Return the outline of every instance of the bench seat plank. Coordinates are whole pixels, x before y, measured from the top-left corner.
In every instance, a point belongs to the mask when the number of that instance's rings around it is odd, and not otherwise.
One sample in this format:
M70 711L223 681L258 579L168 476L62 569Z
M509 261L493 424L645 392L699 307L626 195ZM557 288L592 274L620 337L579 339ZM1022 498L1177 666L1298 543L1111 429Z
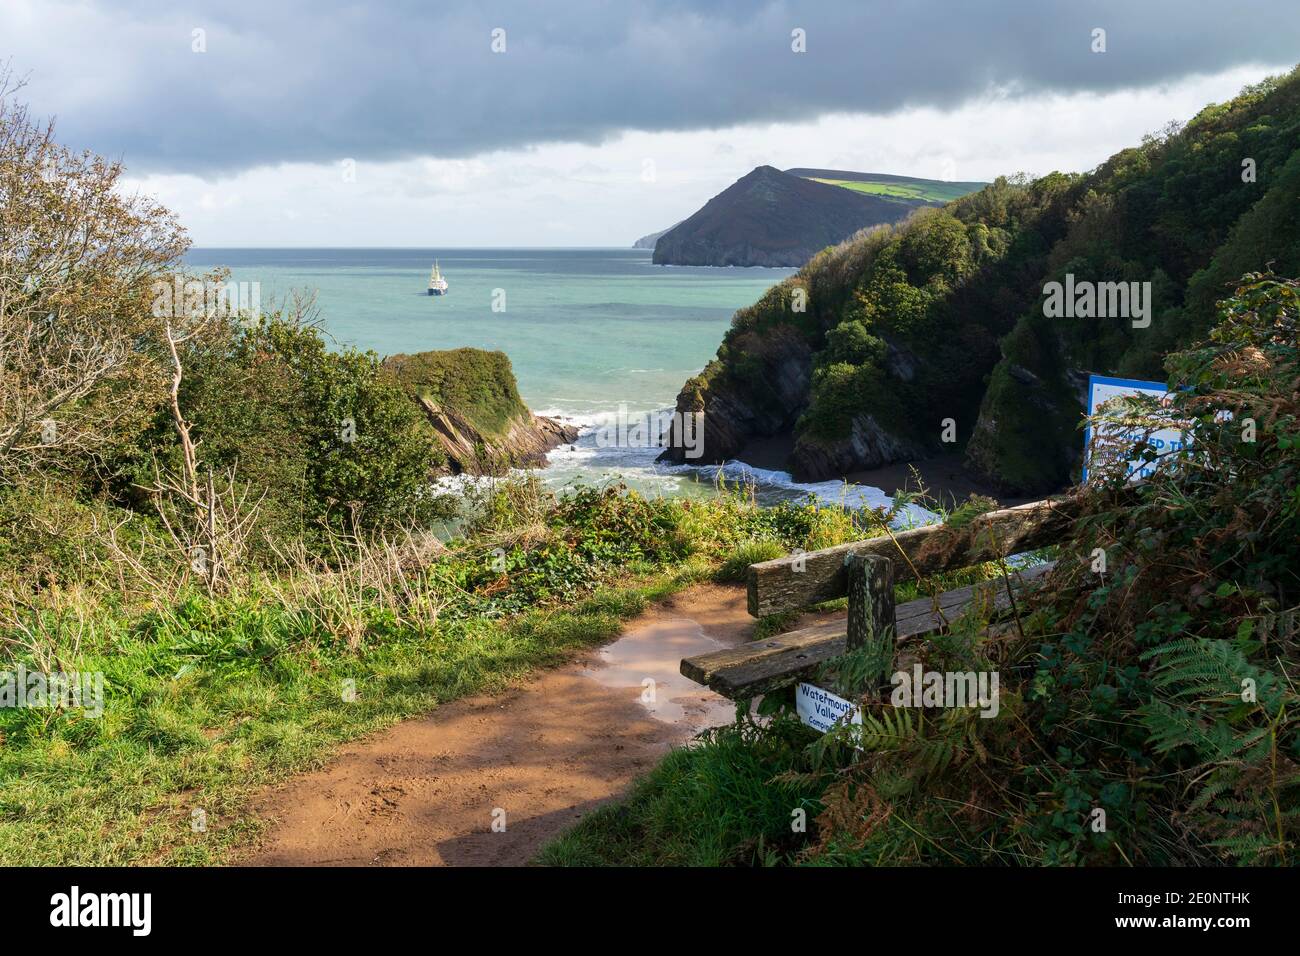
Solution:
M806 676L823 663L846 653L846 620L837 618L769 638L681 660L680 672L690 679L732 699L756 696L792 683ZM954 620L978 596L992 594L993 613L1006 612L1010 603L1003 580L996 579L942 593L938 597L940 614L935 612L935 597L925 597L897 606L895 619L897 641L943 631L946 620ZM1013 588L1017 590L1044 575L1055 563L1050 562L1016 573L1012 578Z

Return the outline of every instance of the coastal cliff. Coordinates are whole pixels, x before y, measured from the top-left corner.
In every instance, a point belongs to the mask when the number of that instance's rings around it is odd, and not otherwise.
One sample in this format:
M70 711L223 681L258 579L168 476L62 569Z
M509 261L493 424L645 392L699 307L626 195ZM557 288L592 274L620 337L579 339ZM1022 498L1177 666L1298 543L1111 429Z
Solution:
M688 459L674 427L668 447L659 459L676 463L718 463L740 456L751 439L787 433L793 427L806 401L811 376L813 351L801 335L788 328L773 328L770 335L739 338L733 346L745 352L744 374L735 374L725 357L714 361L699 375L687 382L678 398L677 411L684 413L705 413L706 433L702 458Z
M660 236L654 246L653 263L674 265L800 267L825 246L836 244L863 228L896 221L910 213L912 206L788 174L769 166L760 166L714 197L697 212Z
M684 386L676 401L679 412L704 412L703 463L722 462L761 442L786 449L782 466L800 480L834 479L883 465L960 452L970 473L1007 495L1045 494L1077 476L1083 445L1080 423L1089 372L1163 381L1163 357L1203 335L1214 319L1216 302L1244 272L1270 268L1283 275L1300 271L1300 221L1292 213L1300 185L1300 72L1244 90L1233 102L1208 106L1182 129L1171 128L1115 155L1089 174L1051 174L1036 180L1004 178L940 208L918 210L904 222L871 230L825 250L734 318L715 359ZM1067 317L1045 315L1044 296L1050 282L1083 285L1121 284L1132 294L1126 308ZM1250 155L1255 176L1242 175L1242 155ZM662 457L682 462L682 449L672 446Z
M455 474L501 474L512 468L544 465L548 451L577 439L578 428L555 419L534 415L522 402L508 357L503 352L465 348L388 356L382 368L417 402L446 456L448 472Z
M667 228L641 237L634 241L632 245L632 249L650 250L654 249L659 238L676 226L676 224Z

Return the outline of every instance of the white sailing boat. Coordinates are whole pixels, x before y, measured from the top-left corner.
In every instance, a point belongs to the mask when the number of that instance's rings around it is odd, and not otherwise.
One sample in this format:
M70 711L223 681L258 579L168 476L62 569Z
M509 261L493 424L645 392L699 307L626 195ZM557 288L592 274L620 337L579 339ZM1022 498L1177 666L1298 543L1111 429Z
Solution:
M438 296L446 294L448 290L448 282L442 277L437 260L435 261L428 284L427 294L431 296Z

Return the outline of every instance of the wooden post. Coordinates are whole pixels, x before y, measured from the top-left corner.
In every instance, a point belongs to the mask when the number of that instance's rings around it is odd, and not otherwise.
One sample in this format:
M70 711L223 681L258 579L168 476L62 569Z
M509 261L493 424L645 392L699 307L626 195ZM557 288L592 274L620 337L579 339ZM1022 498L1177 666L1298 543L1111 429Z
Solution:
M848 599L848 610L846 651L850 653L866 646L873 649L872 660L878 662L881 678L887 675L892 666L895 648L895 604L893 567L890 558L870 554L862 555L850 553L845 558Z

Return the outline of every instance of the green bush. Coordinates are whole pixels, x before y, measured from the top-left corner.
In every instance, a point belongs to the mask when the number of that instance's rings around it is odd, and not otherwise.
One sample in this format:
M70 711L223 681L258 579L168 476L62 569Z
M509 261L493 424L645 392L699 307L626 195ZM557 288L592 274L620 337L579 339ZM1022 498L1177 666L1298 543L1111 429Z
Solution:
M444 459L422 415L405 394L384 375L374 353L329 349L319 328L279 312L256 323L227 322L194 341L185 353L180 402L198 445L198 464L222 473L231 468L262 502L257 540L287 540L324 529L372 530L427 523L442 514L428 486L431 473ZM169 409L159 409L149 445L171 468L179 464L179 447ZM132 468L137 487L152 482L152 460L142 454Z

